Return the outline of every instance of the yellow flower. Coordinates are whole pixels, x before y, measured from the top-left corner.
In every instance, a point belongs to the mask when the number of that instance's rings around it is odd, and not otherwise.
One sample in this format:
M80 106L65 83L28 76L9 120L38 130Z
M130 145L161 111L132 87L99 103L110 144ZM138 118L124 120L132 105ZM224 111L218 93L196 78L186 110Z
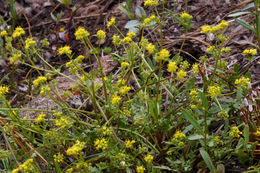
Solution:
M195 97L199 94L198 93L196 89L192 89L189 94L191 97Z
M107 149L107 144L108 146L107 142L108 143L106 139L104 138L100 139L97 139L94 143L95 148L96 146L96 150L98 150L102 149L103 151Z
M182 140L186 138L186 135L182 133L182 132L178 130L179 131L176 131L175 135L174 133L174 138L180 140Z
M43 121L45 116L47 115L45 114L40 114L35 120L35 121L37 124Z
M96 36L100 39L105 39L106 37L106 33L102 30L98 30L96 35L98 35Z
M128 43L132 42L132 38L128 36L126 37L122 40L121 41L120 43Z
M9 88L5 86L0 86L0 96L2 96L7 93L9 92Z
M4 30L0 32L1 37L5 37L7 35L7 31L5 30Z
M185 20L191 20L193 17L189 14L185 12L184 12L181 14L181 18Z
M30 48L31 47L37 43L32 39L34 38L27 38L25 41L25 48L26 50Z
M72 52L72 50L70 50L70 46L65 46L58 49L58 55L62 55L65 54L70 55Z
M224 142L220 139L219 140L219 136L215 136L212 140L212 141L214 144L216 146Z
M151 163L152 159L153 161L153 156L151 155L147 155L144 159L147 163Z
M119 96L115 94L114 94L111 99L111 101L112 105L116 105L115 104L119 103L122 98Z
M111 26L115 25L115 21L116 22L114 17L111 17L109 22L107 24L107 28L111 27Z
M184 61L181 63L181 67L185 70L188 68L189 68L190 65L188 61L184 60L186 61Z
M61 117L60 119L56 119L55 121L55 125L61 127L63 130L65 127L69 127L72 123L69 119L65 117Z
M206 49L207 54L208 53L211 53L215 48L215 46L210 46L210 47Z
M66 170L66 173L73 173L73 168L70 168Z
M210 33L211 29L212 28L208 25L204 25L206 26L202 26L201 29L201 33Z
M209 93L211 97L216 97L220 95L221 95L221 88L218 86L210 86L208 90L208 94Z
M124 86L120 88L120 94L122 95L126 95L124 94L128 93L129 90L131 90L131 87L128 86Z
M162 49L159 53L158 57L157 55L156 57L156 61L165 60L168 58L169 58L170 54L168 50L164 49Z
M238 85L240 84L242 88L248 88L248 87L250 84L250 79L248 78L243 77L239 79L237 79L235 80L235 84Z
M218 112L217 116L224 119L228 119L229 115L227 111L225 110L220 110L222 111Z
M54 161L58 163L62 163L64 159L64 155L60 153L59 153L55 155L54 156Z
M229 24L224 20L220 22L218 26L219 29L222 30L226 28Z
M181 81L185 79L184 78L187 76L187 72L186 72L182 70L181 69L178 73L177 71L177 79Z
M116 35L113 35L112 39L112 43L117 46L120 44L120 36Z
M156 6L158 4L159 0L147 0L144 2L144 6Z
M176 72L176 71L178 68L177 63L173 61L172 62L168 62L170 63L166 66L168 67L167 71L172 73Z
M75 155L75 156L79 154L80 154L80 153L84 147L85 146L85 142L81 142L77 140L76 143L77 144L75 144L66 151L67 155Z
M242 132L239 131L238 127L235 126L231 128L231 132L229 132L229 136L232 138L239 138L242 133Z
M15 30L12 35L13 38L16 38L21 36L25 34L25 32L21 26L18 26Z
M126 146L126 148L131 148L129 149L133 148L133 144L134 145L136 141L134 140L129 141L131 140L127 140L125 144Z
M47 78L43 76L39 76L38 78L33 81L33 84L36 89L39 85L40 84L41 84L47 81Z
M13 56L10 58L11 63L14 63L20 59L21 55L20 53L16 53L11 55Z
M214 26L212 27L210 32L212 33L216 33L218 30L219 29L218 26Z
M138 173L144 173L144 172L146 169L142 166L137 166L136 170L137 172Z
M126 81L123 79L119 79L117 82L118 85L125 85Z
M195 75L196 74L199 72L199 68L197 63L195 63L195 65L194 63L192 67Z
M245 49L243 52L244 55L252 55L253 56L257 54L257 50L255 49Z
M136 34L133 32L129 32L128 31L127 36L131 38L135 36Z
M121 68L128 67L129 65L129 63L127 62L122 62L121 64Z
M154 52L155 48L155 46L151 43L150 43L146 46L146 49L150 55L151 54Z
M221 51L221 53L224 52L228 53L229 51L230 53L231 49L227 47L226 48L222 48Z
M79 27L74 34L76 36L76 40L82 40L88 38L89 34L90 35L88 31L86 30L84 29L86 28L80 27Z
M33 162L33 159L29 159L26 161L17 168L13 170L12 169L12 173L18 173L19 171L24 172L32 172L33 170L33 164L32 166Z

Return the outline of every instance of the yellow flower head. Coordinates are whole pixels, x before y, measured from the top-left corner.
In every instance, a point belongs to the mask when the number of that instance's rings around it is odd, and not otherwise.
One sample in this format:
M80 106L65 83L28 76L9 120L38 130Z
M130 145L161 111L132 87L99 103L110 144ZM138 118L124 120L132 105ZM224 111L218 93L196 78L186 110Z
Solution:
M64 159L64 155L60 153L59 153L55 155L54 156L54 161L58 163L62 163Z
M112 43L117 46L120 45L120 36L116 35L113 35L112 42Z
M107 144L108 146L107 142L108 143L106 139L104 138L100 139L95 140L94 145L96 148L96 150L98 150L102 149L103 151L107 149Z
M215 46L211 46L205 50L207 51L205 52L209 53L213 52L215 50Z
M192 67L195 75L196 74L199 72L199 67L197 63L195 63L195 65L194 63Z
M129 63L127 62L122 62L121 64L121 68L128 67L129 65Z
M116 105L115 104L119 103L122 98L119 96L115 94L114 94L111 99L111 101L112 105Z
M131 90L131 87L127 86L124 86L120 88L120 93L121 95L125 95L127 93Z
M185 20L191 20L193 17L189 14L185 12L184 12L181 14L181 18Z
M13 38L16 38L21 36L25 34L25 32L21 26L18 26L15 30L12 35Z
M137 35L133 32L129 32L128 31L127 36L131 38Z
M196 89L192 89L189 94L191 97L195 97L199 94L198 93Z
M76 143L77 144L74 144L71 148L67 149L66 153L68 154L66 155L76 155L80 154L80 153L84 147L85 146L85 142L81 142L77 140Z
M204 25L206 26L202 26L201 29L201 33L210 33L211 29L212 28L208 25Z
M105 39L106 38L106 34L105 31L101 30L98 30L96 35L98 35L96 36L100 39Z
M74 34L76 38L76 40L82 40L88 38L89 34L90 35L88 31L86 30L84 29L86 28L80 27L79 27Z
M126 148L131 148L129 149L133 148L133 144L134 145L136 141L134 140L129 141L131 140L127 140L125 144L126 146Z
M219 29L222 30L226 28L229 24L224 20L220 22L218 26Z
M30 48L31 47L37 43L32 39L34 38L27 38L25 41L25 48L26 50Z
M132 38L128 36L126 37L122 40L121 41L120 43L128 43L132 42Z
M112 17L111 17L109 22L108 20L107 27L108 28L112 26L115 25L116 20L114 19L116 18Z
M154 6L158 5L159 0L145 0L144 5L145 6Z
M65 46L58 49L58 55L62 55L65 54L70 55L72 52L72 50L70 50L70 46Z
M167 71L172 73L176 72L176 71L178 68L177 63L173 61L172 62L168 62L170 63L166 66L168 67Z
M239 138L242 133L241 131L240 133L240 129L239 131L238 127L235 126L231 128L231 132L229 132L229 136L232 138Z
M7 93L9 92L9 88L5 86L0 86L0 96L2 96Z
M146 46L146 49L150 55L151 54L154 52L155 48L155 46L151 43L150 43Z
M248 87L250 84L250 79L248 78L243 77L239 79L236 79L235 81L236 86L237 85L241 85L242 88L248 88Z
M220 95L221 95L221 90L220 86L209 86L208 93L209 93L211 97L216 97Z
M137 166L136 170L137 172L138 173L144 173L144 172L146 169L142 166Z
M33 81L33 84L35 88L36 88L41 84L47 81L47 78L43 76L39 76L38 78Z
M5 37L7 35L7 31L5 30L4 30L0 32L0 36L3 37Z
M12 57L10 59L11 63L14 63L20 59L21 55L20 53L16 53L12 54Z
M164 49L162 49L159 53L159 55L155 57L156 59L156 61L161 61L162 60L163 61L169 58L170 54L170 52L168 50Z
M151 163L152 159L153 161L153 156L149 154L150 155L147 155L144 159L147 163Z
M181 81L185 79L184 78L187 76L187 72L186 72L182 70L181 69L178 73L177 71L177 79Z
M244 55L252 55L253 56L257 54L257 50L255 49L245 49L243 52Z
M46 115L47 114L40 114L35 120L35 121L37 124L43 121L44 121L44 119Z

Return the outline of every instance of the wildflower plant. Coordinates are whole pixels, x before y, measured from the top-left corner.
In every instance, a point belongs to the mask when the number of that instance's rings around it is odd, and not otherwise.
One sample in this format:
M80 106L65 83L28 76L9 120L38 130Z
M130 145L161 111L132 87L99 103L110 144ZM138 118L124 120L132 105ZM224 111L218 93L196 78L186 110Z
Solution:
M157 7L162 5L164 10L165 1L153 0L144 0L144 6L152 11L152 15L143 18L139 28L151 29L154 33L153 27L158 25L160 37L157 42L147 39L142 31L138 34L131 31L124 33L117 28L115 16L108 20L106 27L116 32L110 39L107 30L98 30L93 36L83 27L78 27L74 33L74 39L85 48L86 54L77 54L73 47L66 45L60 46L56 52L58 56L68 58L67 62L58 68L54 66L43 57L43 47L48 47L50 43L45 39L39 42L30 37L25 38L26 33L21 27L17 27L13 33L1 32L1 38L11 36L7 48L9 59L13 66L20 64L28 66L36 73L36 77L32 77L29 81L29 97L37 94L52 100L56 107L51 110L33 110L38 112L35 118L23 118L19 116L20 112L28 109L13 108L7 97L16 87L0 86L1 110L5 116L0 122L4 127L0 129L13 140L10 147L19 147L19 150L12 150L15 155L22 155L19 159L20 165L11 164L13 172L26 171L40 172L42 167L48 167L58 172L136 172L140 173L166 170L174 172L191 172L196 163L197 153L204 159L199 165L207 165L212 172L226 159L232 155L236 156L243 151L245 155L252 153L255 144L249 143L249 127L241 123L240 108L244 106L241 100L250 90L251 79L249 74L239 74L239 70L234 66L234 73L227 73L224 60L230 52L230 48L224 46L228 39L225 32L229 24L225 21L221 21L215 26L204 25L201 29L201 33L210 44L205 53L196 63L189 62L182 57L180 53L164 46L162 23L166 20L165 13L159 13ZM114 61L118 61L117 74L108 74L104 69L102 61L103 53L101 41L112 41L114 47L112 55ZM179 22L185 29L186 34L191 29L193 16L185 12L178 14ZM61 91L58 87L57 76L70 80L73 84L69 90ZM69 104L68 100L75 95L79 95L85 99L84 103L76 108ZM98 66L95 70L91 66L89 71L84 68L84 62L92 64L93 58ZM244 51L245 56L253 57L257 54L256 50L249 49ZM98 45L92 44L91 39L94 35ZM45 64L41 67L37 66L37 61ZM212 41L209 35L213 34L216 40ZM34 158L28 158L28 146L30 153ZM62 69L66 69L70 75L64 73ZM209 56L215 61L209 63ZM197 83L197 78L201 79L202 83ZM83 108L87 103L89 108ZM13 46L13 42L20 43ZM35 164L38 160L42 164ZM166 158L162 162L161 157Z

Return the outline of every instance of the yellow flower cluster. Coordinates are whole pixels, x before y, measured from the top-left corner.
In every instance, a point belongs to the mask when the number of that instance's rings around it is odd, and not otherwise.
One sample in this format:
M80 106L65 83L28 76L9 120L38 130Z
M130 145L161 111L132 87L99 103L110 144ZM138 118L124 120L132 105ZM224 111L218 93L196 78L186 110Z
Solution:
M238 85L239 85L243 88L248 88L248 87L250 84L250 79L248 78L243 77L239 79L237 79L235 80L235 84Z
M227 47L221 49L221 53L224 52L228 53L229 51L230 53L231 49Z
M151 15L150 17L144 19L144 24L145 26L149 24L151 24L149 23L153 21L157 18L156 17L155 15Z
M44 119L46 115L47 114L40 114L35 120L35 121L37 124L43 121L44 121Z
M181 81L183 81L187 75L187 72L186 72L182 70L181 70L177 72L177 79Z
M137 142L134 140L129 141L131 140L127 140L125 144L126 146L126 148L131 148L129 149L133 148L133 145Z
M114 94L111 99L111 100L112 105L116 105L115 104L119 103L122 98L116 94Z
M136 170L137 172L138 173L144 173L144 172L146 169L142 166L137 166Z
M38 78L33 81L33 84L35 88L36 88L41 84L47 81L47 78L43 76L39 76Z
M5 30L4 30L0 32L0 36L3 37L5 37L7 35L7 31Z
M120 45L120 36L119 36L115 34L116 35L113 35L112 39L112 43L117 46Z
M116 20L115 19L114 17L111 17L107 24L107 28L111 27L111 26L115 25Z
M253 56L257 54L257 50L255 49L245 49L243 52L244 55L252 55Z
M230 137L233 138L239 138L242 133L242 132L239 131L238 127L235 126L231 128L231 132L229 134Z
M120 92L121 95L125 95L127 93L131 90L131 87L130 87L126 85L126 86L121 87L119 92Z
M129 65L129 63L127 62L122 62L121 64L121 68L128 67Z
M32 39L34 38L27 38L25 41L25 48L26 50L30 48L37 43Z
M216 26L211 27L208 25L202 26L201 28L201 32L204 33L216 33L217 31L225 29L229 24L225 21L224 20L222 21Z
M19 171L26 172L32 172L33 170L33 164L32 166L33 162L33 159L29 159L26 161L17 168L13 170L12 169L12 173L19 173Z
M133 32L129 32L128 31L127 36L131 38L137 35Z
M62 163L64 159L64 155L60 153L59 153L55 155L54 156L54 161L58 163Z
M221 95L221 88L218 86L210 86L208 90L208 94L209 93L211 97L216 97L220 95Z
M78 139L76 142L76 144L75 144L71 147L67 149L66 153L68 154L66 155L75 155L73 156L79 155L83 148L84 148L85 144L85 142L80 142Z
M212 141L214 144L216 146L224 142L220 139L219 140L219 136L215 136L212 140Z
M145 6L154 6L158 5L159 0L145 0L144 5Z
M76 38L76 40L82 40L88 38L89 34L90 35L88 31L86 30L84 29L86 28L80 27L79 27L74 34Z
M117 82L118 85L125 85L126 81L123 79L119 79Z
M96 35L98 35L96 36L100 39L105 39L106 38L106 34L105 31L101 30L98 30Z
M13 63L17 62L20 58L21 56L21 54L19 53L15 53L11 55L13 56L10 58L10 62Z
M166 66L168 67L167 71L172 73L176 72L176 71L178 68L177 63L173 61L169 62L170 63Z
M163 49L159 52L159 56L158 54L155 58L156 61L164 61L169 58L170 54L170 52L168 50L164 49Z
M224 119L228 119L229 117L229 115L227 111L226 110L222 110L216 115L219 117Z
M111 127L107 128L105 125L102 129L103 132L102 132L104 136L108 136L112 134L112 128Z
M258 127L256 132L254 133L258 136L260 136L260 127Z
M185 60L185 62L184 60L181 64L181 67L185 70L189 68L190 67L190 63L189 62Z
M6 93L8 93L9 89L8 87L4 86L0 86L0 96L2 96Z
M14 32L13 31L12 37L15 38L19 37L25 34L25 32L21 26L18 27L17 26Z
M98 150L102 149L103 151L107 149L107 143L108 143L106 139L104 138L100 139L97 139L94 143L95 148L96 146L96 150Z
M46 86L42 86L40 91L40 95L43 96L43 95L51 90L49 86L47 84Z
M56 119L55 121L55 125L62 128L62 129L71 125L72 123L73 122L69 121L69 119L65 117L61 117L60 119Z
M185 12L184 12L181 14L181 18L185 20L191 20L193 17L189 14Z
M178 147L182 148L184 145L184 141L183 143L184 139L185 141L186 135L179 131L177 131L174 135L174 139L173 137L172 142L178 146Z
M151 54L153 53L155 49L155 45L154 45L151 43L149 43L146 47L146 49L150 55Z
M189 94L192 98L192 99L196 99L196 97L198 94L197 89L192 89Z
M199 71L199 67L197 63L193 64L192 66L194 74L197 74Z
M149 163L147 164L151 163L152 159L153 161L153 156L149 154L150 155L148 155L144 158L145 162Z
M58 55L62 55L65 54L70 55L72 52L72 50L70 50L70 46L64 46L58 49Z
M215 50L215 46L211 46L205 50L207 51L205 52L209 53L213 52Z

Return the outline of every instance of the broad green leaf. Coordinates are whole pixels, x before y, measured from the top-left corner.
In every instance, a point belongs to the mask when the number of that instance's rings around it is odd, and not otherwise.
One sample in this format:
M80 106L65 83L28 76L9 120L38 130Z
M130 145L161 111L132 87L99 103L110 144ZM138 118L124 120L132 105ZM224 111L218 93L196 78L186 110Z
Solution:
M212 161L208 153L202 148L200 149L200 153L203 159L208 167L212 173L215 173L216 171L216 169L212 162Z
M239 12L235 13L228 15L228 17L236 17L246 14L251 14L251 12Z
M141 7L137 7L135 12L136 16L137 16L142 19L146 17L146 15L145 10Z
M202 104L206 111L208 110L209 106L208 100L204 93L203 92L199 92L200 97L202 100Z
M245 7L241 10L243 11L246 10L250 8L254 7L254 2L253 2L251 3L250 3Z
M245 125L244 132L245 144L248 144L249 140L249 126L247 125Z
M136 33L137 33L139 29L140 23L138 20L131 20L127 22L125 26L126 29L130 29L128 30Z
M171 171L172 169L167 166L153 166L153 168L164 170L166 170Z
M203 135L204 133L202 129L197 121L191 113L186 110L183 110L182 112L184 116L185 119L190 122L193 126L199 133L199 134Z
M236 62L236 64L234 64L234 72L237 72L235 73L239 72L239 66Z
M255 33L255 29L252 27L254 26L252 26L245 21L241 19L235 19L235 21L247 29L248 29Z
M201 135L192 135L188 137L188 140L194 140L203 139L205 137Z

